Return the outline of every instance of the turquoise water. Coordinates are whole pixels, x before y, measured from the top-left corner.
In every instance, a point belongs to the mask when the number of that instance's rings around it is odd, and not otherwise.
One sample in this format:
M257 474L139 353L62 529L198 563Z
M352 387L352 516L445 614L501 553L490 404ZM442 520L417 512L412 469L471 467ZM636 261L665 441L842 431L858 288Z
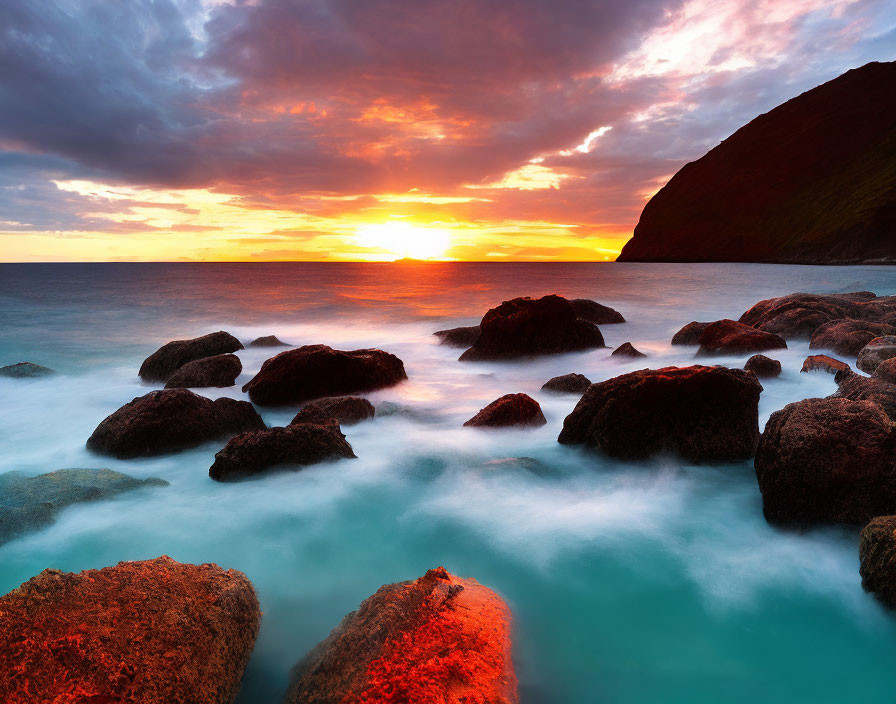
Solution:
M807 267L742 265L552 264L231 264L0 265L0 365L29 359L61 371L55 378L0 381L0 471L16 469L35 474L63 467L107 467L141 477L162 476L172 484L63 510L56 525L0 546L0 594L48 567L78 570L168 554L181 561L212 562L245 571L257 587L264 612L262 631L238 702L279 702L290 666L382 583L416 577L436 564L477 579L503 594L515 616L514 656L524 704L641 703L888 703L896 699L896 620L860 589L855 531L829 530L793 533L766 525L751 463L695 467L671 458L626 464L555 443L560 426L576 398L541 394L540 384L559 373L583 372L595 382L644 366L692 363L693 348L670 348L670 336L686 321L735 317L760 298L801 290L831 292L865 289L896 294L896 269L889 267ZM271 332L294 344L325 343L344 348L379 346L403 358L410 378L406 384L369 395L374 402L393 401L416 411L413 417L389 416L345 429L358 458L236 484L217 484L206 473L220 442L157 459L122 461L93 456L83 444L98 422L123 403L150 390L135 375L142 359L166 341L220 329L246 339ZM609 346L631 340L650 359L618 362L607 349L519 363L457 363L458 350L437 346L431 331L475 322L487 308L509 297L552 293L596 299L623 312L629 323L601 327ZM781 355L783 377L764 382L759 422L790 401L833 392L831 376L798 374L808 344L793 343ZM528 392L541 402L549 425L535 430L482 432L460 424L502 393ZM246 350L241 386L273 352ZM287 423L294 410L260 410L268 425ZM202 392L243 398L238 388ZM720 358L714 362L741 366L745 358Z

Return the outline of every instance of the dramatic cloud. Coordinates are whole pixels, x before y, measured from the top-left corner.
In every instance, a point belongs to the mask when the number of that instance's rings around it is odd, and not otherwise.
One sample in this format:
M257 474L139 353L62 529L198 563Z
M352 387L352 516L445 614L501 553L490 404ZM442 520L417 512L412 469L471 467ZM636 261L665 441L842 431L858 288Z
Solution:
M131 258L302 259L387 258L414 253L461 258L612 258L626 240L644 202L671 174L757 114L858 64L890 57L896 23L896 0L602 0L459 2L452 0L295 0L207 1L5 0L0 6L0 235L5 259ZM407 244L422 237L430 246Z

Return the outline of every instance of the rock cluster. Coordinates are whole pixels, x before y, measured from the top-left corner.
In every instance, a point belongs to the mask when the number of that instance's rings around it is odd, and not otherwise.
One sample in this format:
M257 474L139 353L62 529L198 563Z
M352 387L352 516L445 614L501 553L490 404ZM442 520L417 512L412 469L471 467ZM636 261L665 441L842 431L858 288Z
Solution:
M172 341L164 345L145 360L139 371L139 376L145 381L167 382L176 371L189 362L205 358L234 352L243 348L242 343L236 338L223 330L192 339Z

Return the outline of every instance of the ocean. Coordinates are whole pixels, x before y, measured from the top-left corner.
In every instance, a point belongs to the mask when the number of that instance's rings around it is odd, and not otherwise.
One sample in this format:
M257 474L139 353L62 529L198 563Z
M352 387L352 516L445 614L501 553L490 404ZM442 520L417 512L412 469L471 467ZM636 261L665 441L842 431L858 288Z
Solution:
M171 484L66 508L53 526L0 545L0 594L9 591L47 567L75 571L166 554L185 562L211 562L244 571L256 586L264 613L262 629L239 696L240 704L280 702L291 666L382 584L414 578L439 565L492 587L506 599L514 614L514 658L523 704L753 704L892 704L896 695L896 620L860 588L856 530L832 529L792 532L766 524L752 463L692 466L670 456L625 463L555 441L577 397L544 394L539 387L552 376L577 371L597 382L638 368L693 364L695 348L669 346L673 334L688 321L735 318L760 299L798 291L896 293L896 267L812 267L736 264L409 263L155 264L0 264L0 365L32 360L60 373L31 381L0 378L0 469L36 474L66 467L106 467L140 477L162 477ZM142 384L136 373L143 359L163 343L223 329L245 341L271 333L294 345L322 343L343 349L381 347L404 360L409 381L367 396L376 404L391 400L407 411L344 428L358 458L232 484L213 483L206 473L221 442L158 458L121 461L88 453L84 442L104 416L156 386ZM476 323L486 310L511 297L549 293L594 299L619 310L628 322L600 327L610 347L629 340L649 358L619 361L606 349L517 362L459 363L460 350L439 346L432 331ZM837 388L828 374L799 374L809 343L789 342L789 349L772 355L784 364L782 377L763 381L759 423L791 401L830 394ZM482 431L461 424L493 399L511 392L527 392L540 402L549 424L538 429ZM239 389L278 348L239 351L244 369L234 388L198 390L203 396L245 398ZM296 409L258 409L268 425L288 424ZM702 363L742 367L745 356L701 359Z

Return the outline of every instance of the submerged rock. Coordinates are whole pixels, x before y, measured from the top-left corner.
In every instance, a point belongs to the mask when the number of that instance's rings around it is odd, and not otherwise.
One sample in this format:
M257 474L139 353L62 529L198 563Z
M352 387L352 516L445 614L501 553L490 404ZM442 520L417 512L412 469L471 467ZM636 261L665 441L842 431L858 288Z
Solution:
M569 352L604 347L603 338L598 328L593 324L578 318L570 302L560 296L550 295L539 299L519 298L506 301L496 308L489 310L482 319L480 335L472 347L461 355L460 361L497 360Z
M744 371L718 367L693 366L640 370L591 385L566 420L558 440L564 444L586 444L617 458L631 460L644 459L656 453L674 452L691 462L712 462L742 460L752 456L759 438L758 417L758 402L762 387L754 375Z
M856 366L860 369L870 374L874 372L879 364L885 360L896 357L896 336L882 336L872 340L859 352Z
M838 391L831 397L845 398L857 401L867 400L875 403L894 421L896 421L896 385L879 378L870 378L854 373L845 374L841 372L834 377L838 385Z
M291 345L280 340L274 335L267 336L258 337L251 341L248 346L251 347L276 347L283 346L287 347Z
M14 364L0 367L0 376L4 377L19 378L33 378L51 375L55 373L52 369L29 362L22 362Z
M273 468L286 468L299 469L307 465L344 458L355 458L354 452L342 433L338 423L331 419L321 423L313 422L295 423L285 427L275 427L264 430L244 433L231 438L225 447L215 455L215 460L209 470L209 477L219 481L232 481L265 472Z
M439 338L440 344L451 347L467 348L473 345L480 335L480 326L475 326L459 327L437 331L433 334Z
M192 339L172 341L164 345L144 361L139 371L139 376L145 381L167 381L179 369L184 365L195 360L222 354L231 353L244 348L241 342L225 331L220 331Z
M862 524L876 516L896 512L896 426L877 405L869 401L856 401L843 398L815 398L789 404L771 415L760 441L755 460L755 469L763 501L764 514L769 522L800 526L819 524Z
M511 615L501 597L474 580L456 577L440 566L416 580L383 586L354 612L347 615L332 633L295 666L284 704L340 704L346 702L436 704L516 704L519 700L511 656Z
M863 589L872 593L883 603L890 608L896 608L896 515L874 517L862 530L859 545L860 571Z
M839 372L848 373L852 372L850 365L827 355L813 355L806 358L801 369L801 373L820 371L836 374Z
M242 365L240 360L235 354L224 354L199 359L189 362L180 368L168 381L165 386L166 389L179 388L186 388L229 387L234 385L237 378L242 371Z
M577 316L581 319L598 325L611 324L617 324L626 322L624 317L619 312L612 308L589 299L571 299L570 302Z
M310 403L300 410L289 425L306 422L324 422L330 419L334 419L341 425L355 424L374 417L375 409L372 403L366 399L355 396L344 396L346 397L324 398Z
M54 523L58 512L68 506L76 503L108 498L127 491L148 486L168 486L168 481L156 478L139 479L107 469L62 469L35 476L28 476L16 471L0 474L0 545L24 533L42 528Z
M70 574L49 568L0 599L0 687L0 701L19 704L64 703L233 704L259 629L261 614L254 588L243 573L209 564L181 564L165 556L153 560L120 563L113 567Z
M547 382L542 386L542 390L560 393L584 393L591 384L590 380L582 374L575 373L571 373L565 375L554 377Z
M629 342L625 342L614 350L611 354L611 356L621 356L635 358L648 356L635 348Z
M171 389L151 392L126 404L102 421L87 441L89 450L123 459L168 453L192 447L207 441L230 436L244 431L264 429L265 424L250 403L223 397L214 401L184 389Z
M547 422L537 401L522 393L505 395L494 401L481 410L472 418L464 423L464 426L477 427L539 426L545 425Z
M325 345L308 345L283 352L264 362L259 373L242 388L256 404L273 406L291 404L329 396L335 396L378 389L395 385L407 378L402 361L396 356L378 349L366 349L350 351L335 350Z
M779 376L782 370L781 362L761 354L757 354L750 357L744 365L745 371L752 371L758 378L773 378Z
M768 333L729 319L725 319L711 323L705 328L699 339L700 347L697 354L701 356L712 355L736 355L748 353L787 348L785 340L776 334Z
M695 346L699 344L699 339L703 332L711 323L705 322L692 321L680 329L673 337L671 341L671 345L691 345Z
M856 356L870 342L879 336L892 334L896 331L891 325L869 321L847 318L824 323L816 329L811 338L810 349L829 349L840 355Z

